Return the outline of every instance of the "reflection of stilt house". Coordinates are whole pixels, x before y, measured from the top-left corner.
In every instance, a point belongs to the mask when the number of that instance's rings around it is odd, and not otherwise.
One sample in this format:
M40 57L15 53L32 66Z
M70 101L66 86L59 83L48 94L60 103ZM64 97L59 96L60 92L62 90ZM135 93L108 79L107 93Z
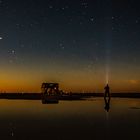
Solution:
M59 84L57 83L42 83L41 89L42 91L42 102L44 103L49 102L53 102L51 103L55 102L58 102L59 86Z

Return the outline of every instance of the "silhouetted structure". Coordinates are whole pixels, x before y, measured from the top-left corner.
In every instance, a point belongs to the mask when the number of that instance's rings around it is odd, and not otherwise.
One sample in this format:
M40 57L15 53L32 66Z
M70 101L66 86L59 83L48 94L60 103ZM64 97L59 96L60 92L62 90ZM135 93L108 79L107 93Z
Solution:
M42 91L42 101L43 105L45 103L58 103L58 99L59 89L59 84L57 83L42 83L41 89Z
M59 84L57 83L42 83L41 90L42 88L42 93L45 94L50 95L54 95L59 94Z

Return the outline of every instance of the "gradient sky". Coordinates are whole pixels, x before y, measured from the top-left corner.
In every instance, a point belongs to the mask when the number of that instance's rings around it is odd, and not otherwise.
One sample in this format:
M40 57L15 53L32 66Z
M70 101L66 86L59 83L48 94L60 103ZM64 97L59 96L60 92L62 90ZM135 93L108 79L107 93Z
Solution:
M15 92L40 92L40 87L42 82L59 82L61 89L69 91L88 92L103 92L104 86L108 78L112 93L113 92L140 92L140 14L140 7L139 9L140 2L137 0L0 0L0 91Z

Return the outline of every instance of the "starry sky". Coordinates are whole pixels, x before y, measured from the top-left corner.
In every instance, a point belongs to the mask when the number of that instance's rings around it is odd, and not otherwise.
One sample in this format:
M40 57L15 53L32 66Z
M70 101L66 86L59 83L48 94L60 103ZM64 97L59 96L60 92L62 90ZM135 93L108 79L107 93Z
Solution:
M60 82L60 88L65 91L80 92L103 92L105 83L109 82L112 92L140 92L140 43L140 13L139 6L140 2L137 0L0 0L0 92L40 92L41 82Z

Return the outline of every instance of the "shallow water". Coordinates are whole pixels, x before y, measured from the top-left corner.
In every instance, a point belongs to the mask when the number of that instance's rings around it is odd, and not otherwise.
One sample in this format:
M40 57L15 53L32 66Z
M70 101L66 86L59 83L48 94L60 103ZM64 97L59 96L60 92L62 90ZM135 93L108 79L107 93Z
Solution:
M110 109L108 113L104 108L105 103L103 98L92 98L87 100L75 101L60 101L59 104L42 104L41 101L27 100L0 100L0 133L1 139L24 139L22 140L29 139L40 139L63 140L75 140L79 139L83 140L87 139L88 140L97 140L108 139L115 140L122 139L120 140L129 139L134 139L139 138L140 122L140 99L132 99L112 98L110 104Z

